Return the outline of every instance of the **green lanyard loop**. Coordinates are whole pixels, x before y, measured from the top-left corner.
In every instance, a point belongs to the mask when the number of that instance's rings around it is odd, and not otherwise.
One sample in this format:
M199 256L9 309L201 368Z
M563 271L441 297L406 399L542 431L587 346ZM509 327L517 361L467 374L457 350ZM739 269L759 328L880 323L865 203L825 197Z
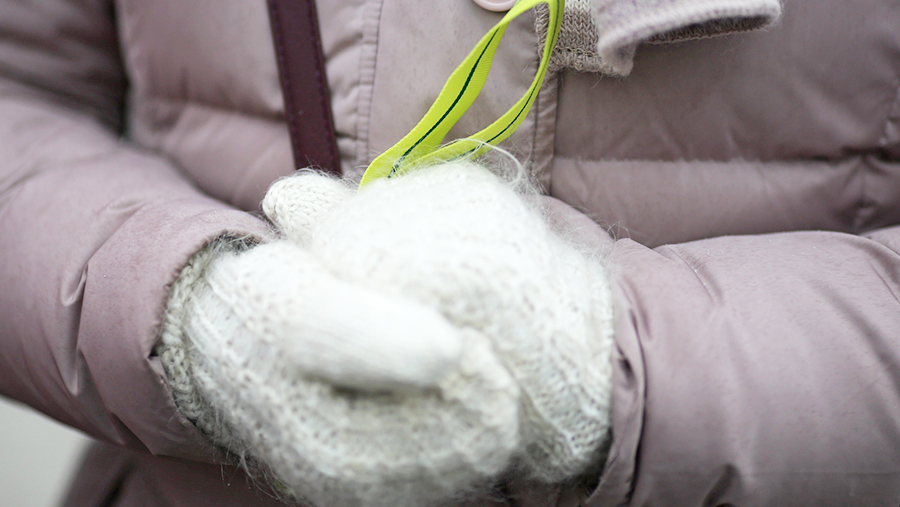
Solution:
M361 188L375 179L399 176L417 167L422 167L466 157L476 158L511 135L525 119L535 99L546 74L551 54L556 42L560 28L564 9L564 0L519 0L507 13L499 23L488 32L450 76L435 101L420 122L399 142L374 159L365 172L360 184ZM448 132L474 102L485 84L495 53L509 23L517 17L540 3L546 3L549 8L549 24L540 64L532 84L523 96L505 113L489 126L468 138L456 140L444 146L440 146Z

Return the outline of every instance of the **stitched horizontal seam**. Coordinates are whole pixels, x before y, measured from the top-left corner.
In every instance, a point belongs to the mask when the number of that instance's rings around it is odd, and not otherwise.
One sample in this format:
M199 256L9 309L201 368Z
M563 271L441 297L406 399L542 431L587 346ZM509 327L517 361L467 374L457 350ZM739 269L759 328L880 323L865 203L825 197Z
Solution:
M573 156L555 155L554 158L559 160L602 164L603 163L628 163L671 164L727 164L746 165L755 164L793 166L793 165L818 164L832 166L839 163L863 158L878 151L878 147L867 150L854 151L845 156L839 157L774 158L773 159L745 158L718 159L712 158L678 159L628 158L594 158L583 156Z
M181 99L157 95L150 95L144 97L142 101L149 103L156 101L172 104L178 104L196 106L206 109L214 110L237 115L284 125L286 119L283 112L276 113L272 115L259 114L238 109L233 109L223 105L218 105L199 100L187 99Z

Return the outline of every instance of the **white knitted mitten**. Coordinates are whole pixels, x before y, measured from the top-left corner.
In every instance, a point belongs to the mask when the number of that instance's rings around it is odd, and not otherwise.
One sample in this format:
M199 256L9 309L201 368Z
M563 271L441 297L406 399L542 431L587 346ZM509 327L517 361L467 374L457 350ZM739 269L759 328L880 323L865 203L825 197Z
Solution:
M433 506L486 485L511 469L550 482L572 478L599 464L608 435L611 382L612 312L608 283L600 262L551 233L540 213L485 168L464 161L421 170L396 179L375 181L355 195L335 180L313 173L302 173L274 184L263 203L264 210L286 238L238 253L208 249L195 256L172 290L160 352L180 410L220 445L267 465L283 491L321 506Z

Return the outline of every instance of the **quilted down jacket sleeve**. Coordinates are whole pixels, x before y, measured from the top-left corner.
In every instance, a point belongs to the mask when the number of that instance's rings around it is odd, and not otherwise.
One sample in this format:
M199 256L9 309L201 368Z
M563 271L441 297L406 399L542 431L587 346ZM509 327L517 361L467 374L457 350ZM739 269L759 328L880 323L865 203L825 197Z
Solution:
M765 235L724 237L651 249L625 239L611 247L609 260L617 306L613 446L596 499L598 505L617 505L630 499L630 505L896 505L900 497L900 302L900 228L880 230L865 237L835 232L795 232Z
M97 438L158 454L207 460L213 457L200 434L179 415L170 397L158 359L152 353L168 289L187 259L207 242L223 234L260 237L268 234L264 222L201 194L173 166L157 156L140 151L120 140L114 129L121 112L124 83L117 53L110 4L103 0L37 0L26 2L3 2L0 6L0 394L20 400Z
M883 228L861 236L834 232L803 232L723 237L650 249L628 239L613 241L605 231L558 200L546 198L560 230L605 253L616 305L612 445L602 478L585 505L597 506L708 505L780 505L803 506L894 505L900 501L900 278L900 227Z

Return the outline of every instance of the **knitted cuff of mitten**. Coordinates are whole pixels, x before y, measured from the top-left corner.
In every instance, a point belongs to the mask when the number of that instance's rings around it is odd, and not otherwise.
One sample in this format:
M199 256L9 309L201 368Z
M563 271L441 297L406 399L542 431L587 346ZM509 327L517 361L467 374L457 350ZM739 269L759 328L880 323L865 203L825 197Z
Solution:
M214 240L192 256L171 287L156 352L164 368L172 395L179 412L199 429L207 438L231 451L240 446L227 444L235 440L234 433L224 426L213 408L203 395L196 382L195 364L197 356L193 343L185 336L184 323L187 311L188 302L200 288L204 275L212 262L226 252L238 252L246 250L252 246L253 241L226 235Z
M520 379L520 384L528 395L528 402L523 408L526 438L530 443L523 458L532 476L549 483L564 482L580 476L600 474L611 438L611 397L613 386L612 352L615 346L613 337L614 323L611 292L605 271L599 263L584 263L582 259L560 259L561 263L571 262L568 271L582 276L581 292L557 295L574 311L581 310L586 317L583 324L588 331L579 333L572 315L555 315L557 321L565 324L547 330L545 358L516 366L517 371L532 371Z

